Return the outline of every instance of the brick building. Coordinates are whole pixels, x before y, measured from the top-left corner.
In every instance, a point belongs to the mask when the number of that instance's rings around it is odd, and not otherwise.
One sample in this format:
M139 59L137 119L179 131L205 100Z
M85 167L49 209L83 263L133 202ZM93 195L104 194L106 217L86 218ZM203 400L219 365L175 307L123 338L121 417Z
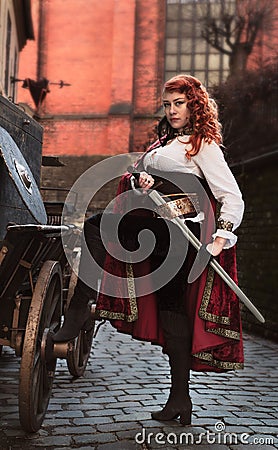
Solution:
M44 127L44 154L77 156L84 155L106 155L122 153L142 148L151 133L155 122L155 114L160 107L159 88L164 78L164 49L162 44L164 39L164 27L160 25L165 19L164 1L107 0L101 1L87 0L49 1L33 0L33 17L36 40L28 45L22 53L19 74L20 79L39 79L46 78L50 81L48 93L43 103L37 110L37 115ZM34 107L29 91L18 89L18 100ZM56 85L50 84L62 80L70 84L61 89Z
M147 143L151 140L161 105L160 92L164 79L180 72L188 72L196 76L208 86L225 80L229 71L229 56L206 43L201 35L200 14L219 14L221 2L217 0L202 2L208 9L202 11L198 2L189 0L80 0L32 0L32 13L34 26L35 40L27 45L21 53L18 79L49 80L47 97L36 108L29 91L18 86L17 101L30 105L44 128L44 142L43 151L45 155L63 155L72 156L109 155L143 150ZM258 44L255 48L256 58L261 64L270 48L265 46L264 34L260 34ZM229 0L230 12L236 7L236 0ZM71 85L59 88L60 80Z

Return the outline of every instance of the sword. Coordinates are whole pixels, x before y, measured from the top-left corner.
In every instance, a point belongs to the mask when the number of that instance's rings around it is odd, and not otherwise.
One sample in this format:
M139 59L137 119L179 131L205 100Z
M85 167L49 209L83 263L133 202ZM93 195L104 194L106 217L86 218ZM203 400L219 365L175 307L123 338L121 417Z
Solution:
M263 316L234 281L226 272L218 262L213 258L208 262L211 266L219 275L224 281L233 291L242 302L250 311L256 318L256 319L262 323L265 323L265 320ZM201 243L191 230L187 227L186 223L181 218L177 217L172 219L171 219L182 231L185 236L188 240L198 251L201 249L202 245ZM148 194L149 196L158 207L167 203L162 197L156 190L151 190Z

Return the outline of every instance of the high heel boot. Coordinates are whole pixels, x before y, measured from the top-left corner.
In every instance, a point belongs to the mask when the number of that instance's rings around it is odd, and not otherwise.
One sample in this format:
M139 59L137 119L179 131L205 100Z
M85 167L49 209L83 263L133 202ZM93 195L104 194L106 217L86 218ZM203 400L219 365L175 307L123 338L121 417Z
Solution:
M91 312L88 304L90 300L94 298L95 292L86 285L79 279L78 279L76 287L68 309L65 314L64 322L61 328L52 337L53 342L66 342L74 339L78 336L81 329L85 329L90 327L91 316Z
M184 315L170 311L160 311L162 326L166 343L165 353L168 354L171 374L171 385L169 397L163 409L159 411L152 413L152 418L161 421L167 421L179 418L181 425L188 425L191 423L192 403L189 394L190 352L190 337L188 329L187 319Z
M84 235L81 247L81 256L79 270L79 276L81 273L82 279L78 278L74 293L68 309L65 314L64 324L52 338L53 342L66 342L77 337L81 329L88 329L91 325L91 312L88 303L91 302L95 303L97 298L97 289L92 288L84 282L82 280L87 280L89 284L96 287L102 271L101 269L105 258L105 250L102 243L99 232L99 228L95 224L95 218L89 218L84 225ZM88 250L97 263L93 268L88 259Z

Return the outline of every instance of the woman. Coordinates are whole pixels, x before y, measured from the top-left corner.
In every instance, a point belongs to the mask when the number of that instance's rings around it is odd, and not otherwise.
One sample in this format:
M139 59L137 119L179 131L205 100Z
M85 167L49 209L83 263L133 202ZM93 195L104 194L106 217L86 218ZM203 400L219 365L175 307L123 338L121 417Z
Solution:
M178 229L171 221L172 217L178 216L184 219L190 228L202 241L207 249L220 263L236 282L235 244L237 239L233 232L241 223L244 205L239 188L225 161L220 147L222 140L216 105L198 79L188 75L178 75L165 83L162 96L165 114L158 126L158 139L136 164L137 177L127 173L122 177L117 194L113 218L126 212L128 202L122 194L140 188L145 192L159 183L159 191L170 203L154 210L143 197L141 206L125 216L119 228L121 243L130 251L138 250L137 234L143 229L148 228L155 234L156 243L151 255L138 262L124 262L109 254L104 258L104 251L99 234L100 216L91 218L85 223L85 235L88 246L94 257L105 269L96 309L99 317L106 318L120 331L131 334L135 338L148 340L163 347L163 351L169 356L171 375L171 387L168 401L162 410L152 413L153 420L171 420L179 417L182 425L191 424L192 403L189 394L189 377L190 369L202 371L224 371L243 367L243 354L239 304L235 295L209 266L195 272L195 281L188 281L197 254ZM56 341L67 340L76 336L87 318L87 303L90 298L96 298L96 294L79 279L64 325L54 337ZM170 278L161 283L161 277L151 276L166 262L167 273L171 272L178 259L180 261ZM153 289L140 290L140 283L135 281L149 273L154 282ZM114 295L105 293L111 273L116 274L118 281L113 283ZM122 295L125 283L129 286L129 297ZM216 229L212 227L211 210L217 221ZM88 270L81 257L81 269Z

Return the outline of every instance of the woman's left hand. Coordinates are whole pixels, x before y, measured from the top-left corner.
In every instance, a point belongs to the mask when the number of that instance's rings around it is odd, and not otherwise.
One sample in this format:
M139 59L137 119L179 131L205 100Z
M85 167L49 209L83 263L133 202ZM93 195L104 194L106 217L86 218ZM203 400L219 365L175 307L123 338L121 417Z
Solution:
M212 256L216 256L220 254L222 250L225 245L227 240L224 238L220 237L216 237L213 243L208 244L206 248L207 248L208 252L212 254Z

